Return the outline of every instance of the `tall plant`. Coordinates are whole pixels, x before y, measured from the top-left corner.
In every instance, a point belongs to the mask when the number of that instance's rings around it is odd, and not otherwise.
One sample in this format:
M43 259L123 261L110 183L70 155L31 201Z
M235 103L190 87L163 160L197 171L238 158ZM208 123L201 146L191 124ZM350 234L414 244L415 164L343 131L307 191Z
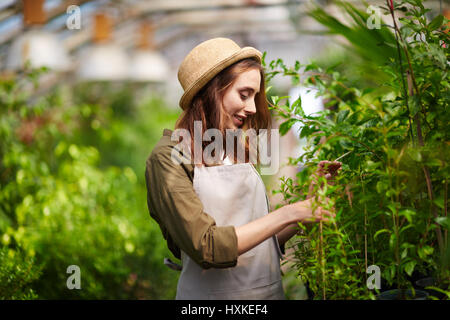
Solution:
M294 67L287 67L281 59L271 61L266 67L269 80L278 74L293 77L293 83L316 88L327 103L327 107L333 107L336 111L327 110L314 115L307 115L303 112L301 98L290 104L286 97L272 97L274 114L284 119L279 132L284 135L297 121L303 125L299 136L308 138L309 143L303 155L289 162L293 165L305 164L305 168L297 176L297 181L283 178L280 191L290 202L308 197L306 193L314 178L313 172L318 161L341 159L343 170L333 186L321 177L314 193L319 201L325 197L331 200L328 205L337 209L336 219L330 224L320 224L309 229L301 226L303 233L295 243L297 267L301 277L308 282L316 298L333 299L374 298L374 294L366 286L368 265L377 265L388 285L404 289L412 286L410 278L414 271L425 273L432 269L443 288L448 290L450 283L447 256L449 219L447 212L449 141L449 114L447 108L449 97L449 38L445 27L447 20L439 15L429 22L424 15L428 11L419 1L404 1L397 4L387 0L387 9L393 20L393 40L388 44L396 50L387 63L379 67L390 76L389 82L378 84L387 88L387 94L369 95L371 88L360 90L346 85L346 79L332 70L323 70L313 64L302 65L298 61ZM400 6L405 18L398 19L395 12Z
M347 41L341 43L352 60L352 65L339 66L341 70L354 80L356 86L360 86L361 84L372 85L378 81L386 81L390 75L383 72L378 66L386 64L389 60L396 52L394 48L390 44L395 42L395 35L387 28L368 28L368 22L373 22L370 20L376 17L381 26L382 21L381 16L372 16L365 11L357 9L354 5L346 1L332 1L343 16L348 18L345 22L339 20L320 6L312 6L307 13L311 17L323 26L327 35L334 36L340 36ZM365 74L359 77L351 72Z

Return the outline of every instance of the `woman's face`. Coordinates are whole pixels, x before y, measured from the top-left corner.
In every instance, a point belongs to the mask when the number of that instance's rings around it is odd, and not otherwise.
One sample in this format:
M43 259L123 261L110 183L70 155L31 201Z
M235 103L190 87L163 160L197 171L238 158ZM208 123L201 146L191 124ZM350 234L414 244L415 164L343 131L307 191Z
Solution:
M232 85L226 91L223 98L223 106L225 111L229 116L226 122L225 129L237 129L242 127L248 116L256 113L255 97L260 89L261 76L259 70L255 69L250 69L240 74Z

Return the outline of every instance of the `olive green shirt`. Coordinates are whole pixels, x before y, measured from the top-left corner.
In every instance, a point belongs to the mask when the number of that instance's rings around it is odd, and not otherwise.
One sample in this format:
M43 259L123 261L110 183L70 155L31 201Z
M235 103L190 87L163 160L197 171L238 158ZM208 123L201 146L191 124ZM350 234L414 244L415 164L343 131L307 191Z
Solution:
M194 190L193 185L194 165L182 163L178 164L172 161L172 149L180 159L184 156L174 148L178 143L171 140L172 130L164 129L163 136L154 148L146 162L147 201L150 215L158 223L170 249L174 256L180 259L180 248L197 263L204 268L221 268L232 267L236 265L238 255L237 238L234 226L217 226L214 219L204 210L201 202Z
M203 268L223 268L232 267L237 264L238 252L236 231L234 226L217 226L215 220L205 210L193 187L194 167L193 163L177 163L171 160L172 154L179 159L185 158L181 152L174 148L179 142L171 141L172 130L164 129L162 137L152 151L146 162L147 203L151 217L158 223L169 248L176 258L181 259L180 249Z

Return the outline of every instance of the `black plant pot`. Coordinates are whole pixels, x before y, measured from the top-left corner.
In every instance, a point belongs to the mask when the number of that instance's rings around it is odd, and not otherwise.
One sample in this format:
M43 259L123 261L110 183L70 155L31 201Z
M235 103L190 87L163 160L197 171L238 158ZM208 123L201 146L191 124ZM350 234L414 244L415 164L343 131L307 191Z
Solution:
M413 296L413 292L409 289L404 292L406 293L402 295L400 289L391 289L393 290L384 291L377 295L377 300L402 300L401 296L406 296L406 299L411 300L426 300L429 294L425 291L419 290L415 290L415 296Z
M306 282L304 284L306 288L308 298L306 299L309 300L314 300L314 294L312 290L310 289L309 284L306 280Z
M431 289L425 289L425 288L430 286L439 287L439 285L437 281L432 277L428 277L417 280L415 283L415 288L425 291L429 293L429 295L433 296L441 300L445 298L446 296L442 293L438 291Z

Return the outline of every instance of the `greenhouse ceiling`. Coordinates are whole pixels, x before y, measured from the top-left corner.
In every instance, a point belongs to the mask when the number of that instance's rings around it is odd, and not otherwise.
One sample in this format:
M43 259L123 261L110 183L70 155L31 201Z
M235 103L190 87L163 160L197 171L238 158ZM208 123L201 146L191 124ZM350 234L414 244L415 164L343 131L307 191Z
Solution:
M93 72L92 65L82 61L89 55L92 61L110 56L110 64L120 69L121 60L131 60L130 56L138 49L151 51L153 56L133 56L134 60L145 60L149 63L161 65L156 75L148 75L147 79L155 79L176 69L182 58L194 45L205 39L219 36L232 38L241 45L255 46L264 51L282 52L303 58L313 55L323 47L323 41L310 35L321 34L321 27L304 13L312 2L331 11L336 10L333 1L321 0L312 1L300 0L187 0L183 1L165 0L146 1L142 0L22 0L2 0L0 4L0 73L18 72L24 64L25 56L34 54L37 61L44 61L46 57L52 61L56 70L72 72L76 71L89 78ZM109 48L93 53L85 53L105 43L115 46L114 50ZM428 1L428 6L442 11L442 1ZM117 70L116 74L106 76L112 79L121 79L125 71ZM33 42L28 36L34 33L39 33L38 39ZM140 74L138 65L136 78L146 79L146 75ZM386 1L370 1L371 4L382 5ZM350 1L357 6L365 6L361 1ZM35 53L43 47L43 51L40 55ZM57 44L53 50L51 43ZM83 63L86 71L81 71ZM102 70L107 73L112 70ZM118 47L122 52L118 54Z

